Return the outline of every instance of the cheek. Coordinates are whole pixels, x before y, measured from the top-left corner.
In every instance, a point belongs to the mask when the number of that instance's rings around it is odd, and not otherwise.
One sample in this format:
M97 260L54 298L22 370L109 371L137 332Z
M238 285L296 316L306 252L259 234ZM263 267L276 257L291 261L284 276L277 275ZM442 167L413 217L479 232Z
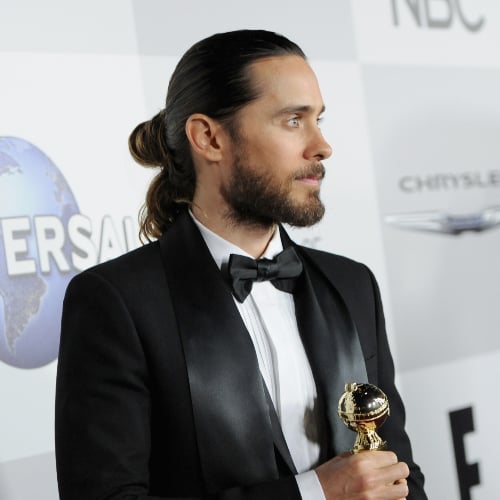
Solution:
M269 160L282 163L293 164L297 167L303 159L303 149L301 146L301 142L299 138L295 136L286 134L285 137L280 140L268 141L260 146L257 150L259 154Z
M301 139L296 134L279 132L272 130L263 130L259 137L246 138L244 147L241 150L242 156L240 157L243 163L250 167L256 172L260 172L269 178L287 182L294 177L295 173L304 166L303 152L301 148Z

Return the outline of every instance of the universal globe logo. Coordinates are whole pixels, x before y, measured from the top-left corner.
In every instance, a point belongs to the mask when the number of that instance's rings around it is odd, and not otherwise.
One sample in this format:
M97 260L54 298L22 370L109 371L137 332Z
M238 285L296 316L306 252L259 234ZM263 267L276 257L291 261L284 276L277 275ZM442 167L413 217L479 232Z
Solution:
M101 226L101 247L98 252L91 240L92 225L88 217L81 214L73 193L62 174L45 153L24 139L0 136L0 360L10 365L22 368L36 368L49 363L57 357L59 342L60 320L63 296L69 280L79 271L123 252L117 240L113 223L109 217L103 218ZM124 231L126 250L134 246L132 218L124 218Z

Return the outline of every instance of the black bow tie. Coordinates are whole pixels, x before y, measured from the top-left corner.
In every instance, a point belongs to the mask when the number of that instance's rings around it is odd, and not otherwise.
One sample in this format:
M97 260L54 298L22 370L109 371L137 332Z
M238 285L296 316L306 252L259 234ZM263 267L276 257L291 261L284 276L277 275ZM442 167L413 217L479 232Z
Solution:
M231 253L228 264L228 272L230 277L234 295L239 302L243 302L251 291L254 281L270 281L276 288L290 293L294 290L296 279L302 272L303 267L300 259L293 247L288 247L272 259L265 258L256 260L251 258Z

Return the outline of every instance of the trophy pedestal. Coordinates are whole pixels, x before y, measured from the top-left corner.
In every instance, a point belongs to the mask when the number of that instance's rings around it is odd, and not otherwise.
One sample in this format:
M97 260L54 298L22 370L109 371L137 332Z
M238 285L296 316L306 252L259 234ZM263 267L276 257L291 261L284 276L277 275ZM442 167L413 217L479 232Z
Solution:
M382 450L386 448L386 441L382 440L381 438L375 430L365 430L358 433L355 440L354 445L351 451L355 453L366 450Z

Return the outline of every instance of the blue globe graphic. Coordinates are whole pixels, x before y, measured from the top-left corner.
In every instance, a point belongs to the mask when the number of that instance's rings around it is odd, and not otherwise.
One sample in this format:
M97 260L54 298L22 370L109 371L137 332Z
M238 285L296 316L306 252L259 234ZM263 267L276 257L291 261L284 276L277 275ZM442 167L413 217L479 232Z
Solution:
M71 267L71 245L66 230L70 217L80 211L69 186L59 170L42 151L32 144L22 139L13 137L0 137L0 360L10 365L21 368L36 368L47 364L56 359L58 352L62 302L67 283L76 272ZM61 270L49 253L49 269L42 270L40 265L38 243L35 227L35 218L48 216L61 222L66 236L61 250L70 268ZM21 272L8 265L8 255L18 263L29 262L33 269L29 272ZM49 231L43 236L47 239L55 236ZM18 223L23 223L22 230L15 230Z

